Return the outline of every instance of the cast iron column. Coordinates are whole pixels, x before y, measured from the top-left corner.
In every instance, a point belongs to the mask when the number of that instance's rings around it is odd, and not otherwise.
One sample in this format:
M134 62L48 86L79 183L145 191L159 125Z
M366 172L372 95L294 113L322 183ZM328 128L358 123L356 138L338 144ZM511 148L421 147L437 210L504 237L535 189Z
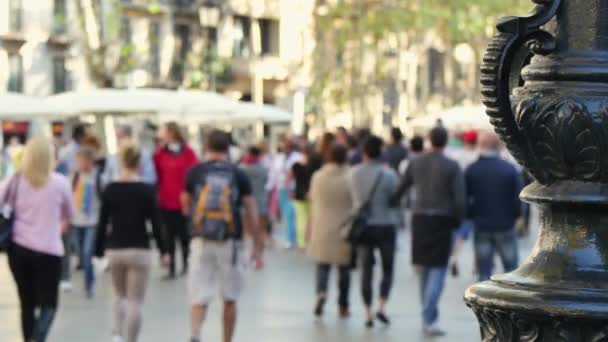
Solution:
M593 342L608 341L608 0L532 0L537 5L533 13L526 17L504 18L498 26L499 33L489 45L482 68L482 82L487 112L494 126L514 156L538 180L523 191L522 199L539 205L541 212L541 230L535 248L521 267L512 273L494 277L489 281L475 285L467 290L465 299L480 321L482 341L560 341Z

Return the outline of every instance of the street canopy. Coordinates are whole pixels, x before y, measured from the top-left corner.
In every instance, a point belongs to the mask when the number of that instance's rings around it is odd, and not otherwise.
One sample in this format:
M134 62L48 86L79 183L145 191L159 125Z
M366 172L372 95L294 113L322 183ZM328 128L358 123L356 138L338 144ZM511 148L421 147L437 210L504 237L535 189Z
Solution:
M156 114L179 115L184 114L187 108L194 107L207 108L206 112L216 111L230 107L233 102L225 97L216 93L193 90L176 90L145 88L138 89L96 89L67 92L49 97L45 102L51 105L66 107L77 113L100 114L138 114L147 113Z
M440 121L442 122L443 126L449 129L458 130L474 129L483 130L493 130L488 117L485 113L485 107L482 105L473 105L471 106L457 106L435 113L419 117L412 120L407 124L415 131L429 130L435 126Z
M53 104L47 103L41 98L8 91L7 93L0 93L0 118L5 119L13 119L26 120L41 117L60 117L72 115L74 113L68 108Z

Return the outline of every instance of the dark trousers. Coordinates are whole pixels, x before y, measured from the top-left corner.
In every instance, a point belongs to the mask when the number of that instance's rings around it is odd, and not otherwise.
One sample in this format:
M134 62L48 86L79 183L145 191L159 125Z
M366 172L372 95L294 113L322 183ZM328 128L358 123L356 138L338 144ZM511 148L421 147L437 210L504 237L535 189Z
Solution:
M56 256L41 253L13 244L8 253L9 266L17 287L21 310L22 335L25 341L45 342L50 329L58 306L59 284L61 277L61 258Z
M382 273L382 277L380 285L380 298L386 300L389 296L393 281L395 253L396 251L396 228L393 226L370 226L366 231L363 238L364 243L360 246L359 251L362 262L362 267L361 286L363 301L366 306L371 306L373 295L373 271L375 263L374 252L378 249L381 259Z
M338 305L342 308L349 308L350 279L351 277L351 270L350 265L346 266L337 266L338 272L338 290L339 288ZM317 288L316 286L317 295L326 295L328 291L328 287L331 269L332 265L328 264L321 264L323 263L317 265Z
M181 246L183 265L184 270L188 268L189 247L191 236L187 223L186 218L180 210L166 210L162 209L162 217L165 230L166 244L167 250L171 258L170 269L170 274L175 274L176 268L175 252L176 248L176 240L180 240Z

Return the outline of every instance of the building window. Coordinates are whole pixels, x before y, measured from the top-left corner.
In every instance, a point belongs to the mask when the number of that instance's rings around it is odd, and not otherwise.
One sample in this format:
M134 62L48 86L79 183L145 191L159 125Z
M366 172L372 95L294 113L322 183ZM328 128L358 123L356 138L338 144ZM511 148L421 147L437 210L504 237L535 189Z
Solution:
M234 57L241 58L246 58L250 57L251 53L251 47L250 40L251 42L250 28L251 22L249 18L242 16L234 16L234 33L233 38L234 42L233 53Z
M7 87L7 91L18 92L23 92L23 68L22 57L18 54L10 54L8 58L9 66L9 75Z
M20 32L22 29L22 5L21 0L9 0L9 31L14 32Z
M206 27L205 29L204 27L205 36L205 40L206 48L209 49L215 49L217 48L218 38L218 32L217 28L213 27Z
M429 71L429 89L431 95L441 93L444 89L444 67L445 55L441 52L433 48L429 49L429 65L428 63Z
M182 82L184 77L185 67L187 57L190 50L190 27L186 25L176 25L174 28L175 42L176 46L175 47L176 52L171 69L171 77L173 81L178 82Z
M176 45L177 43L176 51L178 51L178 56L181 61L185 61L190 50L190 27L186 25L178 25L175 27Z
M53 77L53 91L55 94L65 92L67 89L67 74L65 58L63 57L54 57L52 66L53 70L52 69Z
M150 46L149 63L149 70L151 75L153 79L160 79L160 55L161 54L160 47L160 41L161 27L158 22L151 22L149 29L149 42Z
M125 16L126 17L122 17L120 27L120 37L122 41L126 44L131 44L132 40L132 33L131 24L129 18Z
M277 56L279 55L280 33L279 22L278 20L264 19L260 19L259 21L261 37L261 51L262 55L266 55Z
M53 15L53 33L57 34L61 34L66 33L67 29L67 7L66 0L54 0Z

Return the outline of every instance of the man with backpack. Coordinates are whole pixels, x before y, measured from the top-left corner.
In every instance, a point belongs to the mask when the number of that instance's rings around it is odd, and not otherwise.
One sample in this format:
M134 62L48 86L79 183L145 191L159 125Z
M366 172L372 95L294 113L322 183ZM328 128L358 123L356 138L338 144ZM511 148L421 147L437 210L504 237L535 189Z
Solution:
M244 273L247 261L244 257L243 240L244 227L254 239L252 259L257 270L262 266L261 258L264 235L258 224L256 204L249 179L243 171L229 161L228 155L230 144L229 134L218 130L210 133L207 138L205 158L206 161L192 168L187 174L185 192L182 197L183 207L190 218L194 236L191 246L191 266L188 282L191 310L191 342L199 342L201 329L207 312L208 305L213 298L218 285L224 301L223 319L224 329L224 342L232 342L236 321L236 303L242 291L244 283Z

